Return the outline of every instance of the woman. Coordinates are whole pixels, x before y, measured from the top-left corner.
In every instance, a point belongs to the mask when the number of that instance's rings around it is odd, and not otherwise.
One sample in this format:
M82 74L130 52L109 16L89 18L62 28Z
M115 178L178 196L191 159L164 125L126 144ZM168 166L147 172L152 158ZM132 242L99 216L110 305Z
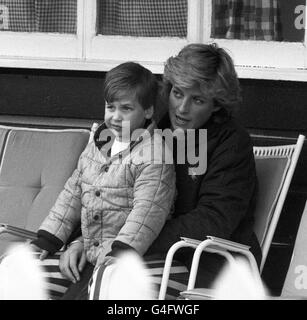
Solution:
M197 176L188 174L190 165L186 160L184 164L176 164L177 196L173 218L167 222L162 231L146 254L165 254L172 245L183 237L205 240L207 235L219 237L251 246L251 250L259 265L261 257L261 250L257 239L253 231L253 209L255 202L257 182L252 145L249 135L232 117L233 112L241 100L239 83L232 60L228 54L221 48L214 44L190 44L183 48L176 57L169 58L166 63L163 78L165 92L168 98L169 110L168 114L160 123L160 128L183 129L195 129L197 137L202 129L207 129L206 145L199 144L196 139L195 149L197 154L199 149L207 147L207 169L205 173ZM210 287L222 266L224 262L223 258L214 254L203 254L201 260L196 287ZM194 250L190 249L180 249L174 257L189 268ZM183 291L187 282L187 273L179 273L171 275L171 279L178 281L172 288ZM183 282L184 286L178 284Z

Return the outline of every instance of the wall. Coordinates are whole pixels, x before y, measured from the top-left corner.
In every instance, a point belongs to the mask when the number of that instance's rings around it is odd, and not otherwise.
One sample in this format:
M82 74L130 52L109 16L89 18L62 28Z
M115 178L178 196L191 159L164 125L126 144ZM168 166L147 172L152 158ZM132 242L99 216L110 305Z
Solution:
M6 123L1 117L5 115L24 115L68 118L103 119L103 111L104 103L102 91L104 73L86 72L35 70L7 69L0 69L0 123ZM237 116L253 136L254 143L260 145L268 144L293 143L293 139L300 133L307 135L307 82L267 81L242 79L243 104ZM275 245L271 248L263 276L271 290L276 293L280 291L288 267L299 222L307 196L307 149L305 145L294 176L286 202L274 239Z
M55 117L99 119L103 117L104 102L102 93L103 79L103 73L73 72L46 70L0 69L0 114L28 115L37 116Z

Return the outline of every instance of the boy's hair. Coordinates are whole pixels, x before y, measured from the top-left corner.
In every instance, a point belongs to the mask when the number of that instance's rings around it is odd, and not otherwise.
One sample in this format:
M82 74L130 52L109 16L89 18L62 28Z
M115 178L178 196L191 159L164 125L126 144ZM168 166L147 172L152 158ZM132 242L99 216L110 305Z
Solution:
M131 62L126 62L119 65L107 72L105 80L104 89L104 96L106 101L110 103L111 102L121 99L123 96L130 95L134 96L138 102L145 110L153 106L155 107L158 90L158 83L156 78L151 71L137 63Z
M220 106L230 115L233 110L241 101L241 91L239 83L232 59L224 49L220 48L214 43L212 44L189 44L182 49L177 56L168 58L165 66L163 79L165 94L168 96L172 86L175 84L185 88L190 88L197 85L201 91L207 96L213 100L215 106Z

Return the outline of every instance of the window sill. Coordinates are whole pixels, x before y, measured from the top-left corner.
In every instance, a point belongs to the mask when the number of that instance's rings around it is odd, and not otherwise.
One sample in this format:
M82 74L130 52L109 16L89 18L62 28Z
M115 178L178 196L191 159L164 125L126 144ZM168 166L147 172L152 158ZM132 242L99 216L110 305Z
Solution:
M238 74L239 78L259 79L266 80L274 80L295 81L307 81L307 69L301 68L273 68L257 66L236 66L236 70Z
M64 70L93 71L98 71L105 72L123 62L122 60L115 60L73 59L54 59L46 58L8 57L0 56L0 67L7 68L22 68L41 69ZM239 78L273 80L298 81L307 81L307 68L280 68L245 65L236 65L236 68ZM157 74L162 74L164 69L164 63L152 61L140 61L141 64L148 68L153 72Z

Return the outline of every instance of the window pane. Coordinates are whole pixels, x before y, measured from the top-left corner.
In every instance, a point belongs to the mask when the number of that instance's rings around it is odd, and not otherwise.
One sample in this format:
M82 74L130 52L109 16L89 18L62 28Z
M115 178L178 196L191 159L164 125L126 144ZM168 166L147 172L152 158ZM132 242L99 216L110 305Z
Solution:
M303 5L306 1L302 0L216 0L212 0L212 21L211 38L218 38L230 39L253 40L280 41L293 41L298 42L304 40L304 26L295 22L299 18L296 12L299 5ZM304 9L305 6L300 6Z
M101 0L97 0L97 33L105 35L117 35L141 37L187 37L187 0Z
M0 30L3 31L26 32L41 32L64 33L76 33L77 23L77 0L0 0Z

